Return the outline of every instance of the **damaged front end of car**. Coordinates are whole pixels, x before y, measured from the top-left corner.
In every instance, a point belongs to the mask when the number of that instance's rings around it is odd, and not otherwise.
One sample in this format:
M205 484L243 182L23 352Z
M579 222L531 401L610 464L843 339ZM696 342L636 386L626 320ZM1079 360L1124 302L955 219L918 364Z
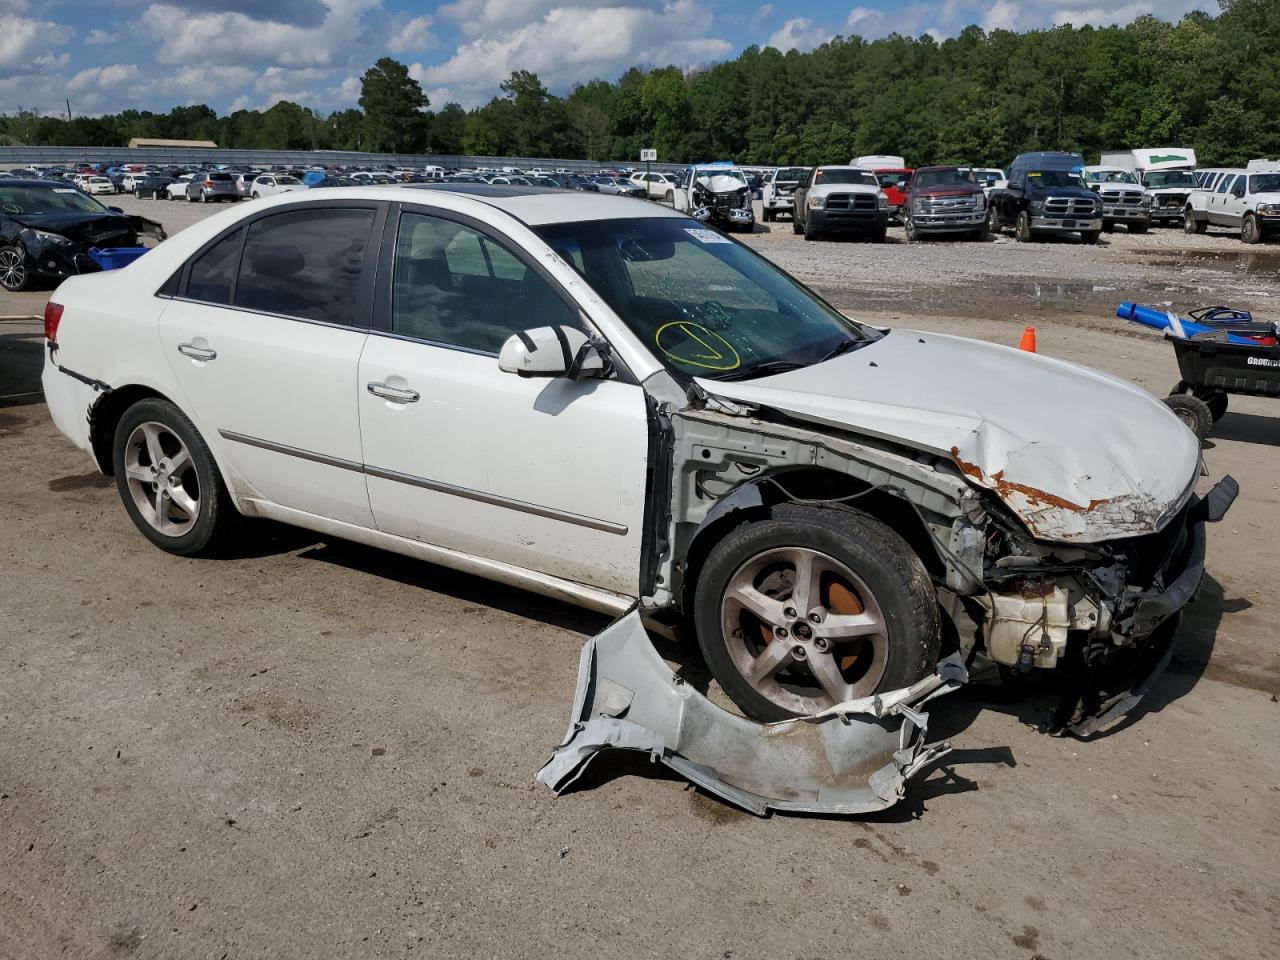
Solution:
M680 680L646 640L638 614L623 619L587 644L568 736L540 776L557 792L570 785L593 754L610 747L644 751L700 786L758 814L771 810L852 813L881 809L901 797L906 781L949 747L925 743L924 701L967 681L966 668L996 663L1007 676L1054 668L1063 694L1048 729L1087 738L1115 723L1138 703L1168 662L1180 612L1193 597L1204 572L1205 524L1222 518L1239 490L1228 476L1201 499L1192 490L1201 468L1197 450L1179 447L1176 466L1188 476L1143 485L1136 464L1117 451L1110 478L1054 469L1065 453L1034 441L1022 442L976 421L965 426L968 440L949 449L875 435L694 386L682 388L661 374L645 383L651 422L647 524L639 612L652 622L681 620L691 607L699 570L714 545L735 526L765 518L782 503L864 511L891 527L921 556L941 613L943 649L937 672L914 685L780 724L758 723L720 709Z

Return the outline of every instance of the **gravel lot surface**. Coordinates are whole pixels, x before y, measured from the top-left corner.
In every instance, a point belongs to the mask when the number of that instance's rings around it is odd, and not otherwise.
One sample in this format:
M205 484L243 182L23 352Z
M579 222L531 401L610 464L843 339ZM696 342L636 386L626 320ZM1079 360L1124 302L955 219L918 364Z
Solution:
M604 756L576 791L557 800L531 778L563 733L581 644L604 620L552 601L355 545L265 525L234 559L183 561L151 548L131 526L112 487L52 427L39 393L40 331L35 322L0 324L0 958L584 957L825 958L860 956L1274 959L1280 936L1280 758L1275 583L1280 561L1273 511L1280 502L1280 405L1237 397L1206 448L1207 484L1230 471L1243 491L1227 521L1210 529L1208 577L1181 630L1175 661L1134 722L1091 744L1037 733L1048 699L976 688L936 704L933 725L958 748L885 815L860 821L743 815L643 762ZM860 318L1015 343L1024 323L1037 324L1040 350L1129 377L1161 395L1178 376L1171 352L1159 337L1110 317L1118 300L1242 303L1275 318L1278 250L1161 230L1142 238L1113 234L1105 245L932 242L806 243L783 221L747 241ZM171 232L208 213L202 206L121 199L119 206L161 217ZM48 292L0 296L0 315L39 314Z

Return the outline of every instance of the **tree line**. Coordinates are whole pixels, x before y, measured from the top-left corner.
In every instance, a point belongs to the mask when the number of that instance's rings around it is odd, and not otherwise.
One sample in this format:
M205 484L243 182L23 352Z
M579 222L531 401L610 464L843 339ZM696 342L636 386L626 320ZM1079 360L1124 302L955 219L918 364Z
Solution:
M99 117L56 118L25 112L0 116L0 143L123 147L131 137L210 139L227 148L301 149L636 160L641 148L654 147L665 163L729 158L747 164L813 164L875 153L902 154L910 164L961 162L999 166L1024 149L1065 149L1096 156L1101 149L1149 146L1193 146L1204 165L1239 165L1254 157L1280 155L1280 0L1222 0L1217 17L1194 11L1175 24L1144 15L1125 27L1061 27L1019 33L970 27L939 43L931 37L836 38L808 53L750 46L735 59L697 70L632 68L615 81L591 80L562 97L551 94L533 72L516 71L501 86L501 94L471 111L452 102L434 110L404 64L383 57L363 75L360 107L324 115L285 100L264 111L242 110L220 117L207 105L176 107L167 114L130 110Z

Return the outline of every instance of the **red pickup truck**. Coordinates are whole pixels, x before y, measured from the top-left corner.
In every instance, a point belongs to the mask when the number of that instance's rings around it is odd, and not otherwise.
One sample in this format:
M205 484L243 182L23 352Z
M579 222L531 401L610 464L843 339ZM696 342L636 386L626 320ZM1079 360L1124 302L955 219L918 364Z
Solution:
M929 234L962 233L979 240L987 239L988 232L987 212L984 190L971 168L960 166L935 166L916 169L909 182L901 215L908 241L915 241Z

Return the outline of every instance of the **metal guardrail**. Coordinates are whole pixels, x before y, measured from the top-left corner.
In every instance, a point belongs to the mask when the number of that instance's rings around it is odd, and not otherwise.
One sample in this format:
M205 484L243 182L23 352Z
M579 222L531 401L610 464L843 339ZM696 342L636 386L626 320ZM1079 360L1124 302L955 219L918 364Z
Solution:
M33 163L67 165L84 162L99 163L128 162L166 164L209 163L259 166L320 164L348 166L380 166L385 164L418 168L430 165L446 167L514 167L524 170L536 167L587 172L624 166L642 170L645 165L637 161L592 161L546 158L377 153L319 150L249 150L190 147L152 147L131 149L120 147L0 146L0 166L25 166ZM656 172L669 172L684 169L683 164L653 163L649 167Z

